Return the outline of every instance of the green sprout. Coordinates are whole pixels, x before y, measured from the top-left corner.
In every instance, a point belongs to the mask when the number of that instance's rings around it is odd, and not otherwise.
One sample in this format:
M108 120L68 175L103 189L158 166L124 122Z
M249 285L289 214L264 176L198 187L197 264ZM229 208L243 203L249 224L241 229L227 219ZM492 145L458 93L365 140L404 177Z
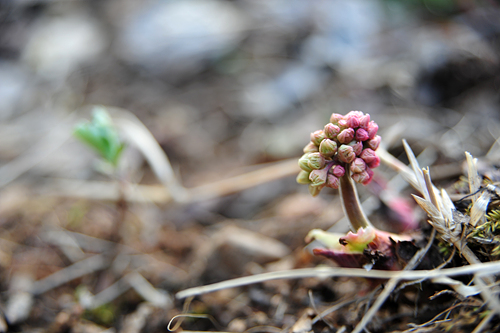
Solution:
M75 129L74 134L77 138L90 147L103 157L104 160L116 168L120 157L125 145L121 140L111 118L103 106L96 106L93 111L93 117L91 122L84 122L77 125Z

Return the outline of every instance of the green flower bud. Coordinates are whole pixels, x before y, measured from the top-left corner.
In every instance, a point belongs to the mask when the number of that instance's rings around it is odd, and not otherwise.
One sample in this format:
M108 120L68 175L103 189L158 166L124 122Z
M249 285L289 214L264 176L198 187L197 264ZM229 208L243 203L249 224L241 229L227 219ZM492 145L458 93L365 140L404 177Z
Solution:
M318 152L319 153L310 153L308 157L308 166L312 169L318 170L323 168L324 167L326 162L324 157Z
M324 129L324 133L327 138L332 139L336 139L338 134L340 133L340 128L332 123L328 123L330 124L325 125Z
M345 163L351 163L356 157L356 155L354 151L353 152L353 147L352 147L348 145L341 145L338 150L338 154L337 155L339 160Z
M309 180L311 181L311 185L318 186L323 185L326 183L327 175L327 170L321 169L323 170L313 170L309 175Z
M344 118L344 116L340 114L336 113L333 113L330 118L330 122L335 125L337 125L339 120L343 120Z
M296 179L297 183L302 184L310 184L311 182L309 178L309 172L302 170L301 170L298 175Z
M325 186L326 185L313 186L315 185L310 184L309 186L309 190L310 194L314 197L316 197Z
M303 152L306 153L310 153L317 152L319 151L318 146L316 146L313 142L309 142L303 149Z
M330 139L324 139L321 143L319 147L319 153L325 157L330 157L334 155L337 151L337 143L334 141Z
M319 146L322 140L325 139L325 135L323 130L318 130L312 133L311 134L311 142L312 142L317 146Z
M311 172L312 170L312 169L309 165L309 153L306 153L308 154L304 154L298 161L298 164L301 169L307 172Z

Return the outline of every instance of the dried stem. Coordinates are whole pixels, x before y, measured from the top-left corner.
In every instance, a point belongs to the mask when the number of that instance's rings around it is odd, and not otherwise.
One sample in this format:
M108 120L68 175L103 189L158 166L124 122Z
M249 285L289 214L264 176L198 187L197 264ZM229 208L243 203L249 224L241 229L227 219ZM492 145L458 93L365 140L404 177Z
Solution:
M351 224L351 227L355 233L359 228L366 228L372 225L364 213L361 206L353 179L351 178L350 171L346 170L344 176L340 177L340 185L339 187L341 200L343 209L345 214L348 218Z

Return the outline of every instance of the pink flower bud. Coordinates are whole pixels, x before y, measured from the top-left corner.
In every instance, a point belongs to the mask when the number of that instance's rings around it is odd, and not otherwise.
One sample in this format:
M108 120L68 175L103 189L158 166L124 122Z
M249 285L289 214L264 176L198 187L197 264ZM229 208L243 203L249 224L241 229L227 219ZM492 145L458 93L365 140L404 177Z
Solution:
M319 146L322 140L325 139L325 135L323 131L324 130L318 130L312 133L311 134L311 142L312 142L317 146Z
M338 126L339 126L341 130L347 128L348 128L347 120L343 119L340 119L338 122Z
M318 152L319 150L318 146L316 146L313 142L309 142L303 149L304 154L305 153L309 153Z
M341 145L339 149L338 147L338 154L337 152L338 159L342 162L347 163L351 163L356 157L356 155L353 150L353 147L352 147L348 145Z
M374 168L378 167L380 164L380 158L377 156L375 156L375 160L374 158L370 163L367 163L367 165L368 167L373 169Z
M344 118L344 116L340 114L336 113L332 113L330 120L331 123L337 125L339 120L345 119Z
M350 111L346 116L347 126L351 128L355 128L359 127L360 123L360 118L359 114L354 113L350 113L354 111Z
M338 189L340 184L339 178L333 175L329 174L327 178L326 186L331 188Z
M308 157L308 165L311 169L318 170L324 168L325 164L325 159L319 152L317 153L310 153Z
M370 121L368 124L367 129L368 134L370 139L373 139L376 135L378 130L378 126L374 121Z
M372 179L374 174L373 170L368 167L364 170L368 173L368 174L370 178L371 181L371 177Z
M350 168L351 172L356 173L360 173L366 170L366 163L360 158L355 158L353 162L351 163Z
M342 143L346 144L352 141L354 137L355 132L354 131L352 128L347 128L343 130L338 134L337 138L340 143Z
M328 123L330 124L325 125L324 129L324 133L327 138L332 139L336 139L340 131L340 128L332 123Z
M354 153L358 156L360 155L363 149L363 143L360 141L352 141L348 144L353 147Z
M358 118L362 117L363 115L364 117L364 113L361 111L351 111L347 113L345 117L350 117L354 116Z
M360 173L355 173L351 176L355 181L364 185L368 184L371 180L371 178L367 172L368 171L363 171Z
M321 143L319 147L319 153L325 157L330 157L334 155L337 151L337 143L334 141L330 139L324 139Z
M375 159L379 157L376 155L375 151L370 148L365 148L360 155L361 158L368 164L375 160Z
M381 141L381 137L377 135L374 138L367 141L367 146L372 149L375 150L379 147Z
M317 186L322 185L326 183L327 176L327 172L324 171L326 170L313 170L309 175L309 180L310 180L312 185L315 186Z
M369 137L368 132L364 129L360 128L356 130L356 134L355 137L357 141L365 141L369 139Z
M361 117L360 118L360 128L366 129L370 121L370 115L368 114L366 114Z
M332 174L338 178L343 177L345 173L345 168L339 165L334 165L331 169Z

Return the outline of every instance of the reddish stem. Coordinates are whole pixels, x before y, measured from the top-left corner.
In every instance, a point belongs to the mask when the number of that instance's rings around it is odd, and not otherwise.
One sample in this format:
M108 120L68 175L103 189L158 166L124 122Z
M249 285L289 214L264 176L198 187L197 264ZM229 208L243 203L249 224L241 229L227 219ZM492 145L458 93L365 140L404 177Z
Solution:
M343 208L345 214L348 218L354 233L360 228L366 228L372 225L364 213L360 204L356 188L353 180L350 175L350 171L347 166L344 176L340 177L340 185L339 187L341 200Z

